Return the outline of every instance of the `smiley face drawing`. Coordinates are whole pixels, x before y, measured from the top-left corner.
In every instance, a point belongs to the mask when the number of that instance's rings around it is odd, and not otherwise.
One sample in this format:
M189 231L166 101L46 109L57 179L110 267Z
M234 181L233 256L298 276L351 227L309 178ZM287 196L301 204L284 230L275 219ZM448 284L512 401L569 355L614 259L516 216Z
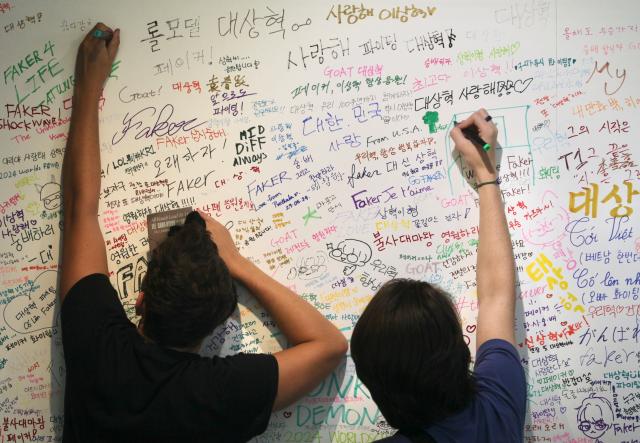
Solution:
M578 427L583 434L588 437L593 439L597 442L603 442L600 438L612 427L614 420L614 415L610 401L603 397L596 396L595 393L591 393L589 396L583 399L582 403L578 409L577 417Z
M36 188L40 195L40 199L43 203L45 209L50 210L54 210L58 209L61 205L61 188L59 184L54 181L54 177L52 175L51 181L41 186L35 184Z

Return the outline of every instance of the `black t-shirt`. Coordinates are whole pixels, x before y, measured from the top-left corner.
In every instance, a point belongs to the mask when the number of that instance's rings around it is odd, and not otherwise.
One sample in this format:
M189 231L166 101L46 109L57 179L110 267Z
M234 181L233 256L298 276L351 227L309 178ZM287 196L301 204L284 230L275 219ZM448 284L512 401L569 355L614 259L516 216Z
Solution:
M62 335L66 366L65 416L63 442L100 442L104 441L243 442L265 430L269 420L277 389L278 377L277 361L273 356L262 354L241 354L223 358L206 358L195 354L163 348L144 339L127 318L107 275L93 274L83 278L68 292L62 307Z

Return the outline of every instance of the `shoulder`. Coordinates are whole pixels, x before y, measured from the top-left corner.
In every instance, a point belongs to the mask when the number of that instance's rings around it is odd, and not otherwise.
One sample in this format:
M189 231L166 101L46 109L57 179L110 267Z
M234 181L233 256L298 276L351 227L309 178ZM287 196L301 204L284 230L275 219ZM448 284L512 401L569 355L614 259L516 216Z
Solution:
M254 395L273 400L277 391L278 383L278 364L276 358L270 354L247 354L241 353L225 357L202 358L210 363L200 366L200 367L212 372L215 376L209 380L217 386L224 386L230 396L237 398L245 397L250 398Z
M96 273L85 276L72 286L63 300L61 308L61 318L63 345L69 349L78 347L78 349L90 344L97 336L107 330L111 330L110 326L132 326L126 315L117 293L106 274Z
M110 281L108 275L101 273L94 273L86 276L77 281L69 290L62 303L62 311L63 313L72 307L79 304L85 304L90 303L94 306L96 298L109 300L112 296L117 294ZM117 297L112 298L117 302Z
M512 344L502 339L492 339L484 343L478 351L475 364L474 375L476 386L476 401L486 406L485 410L498 412L502 418L512 417L509 427L513 427L512 431L522 433L526 408L526 380L524 370L518 352Z
M525 376L523 367L518 353L514 345L509 342L502 339L491 339L481 345L476 355L474 366L474 375L477 379L483 377L487 377L499 381L515 383L524 385Z
M84 323L108 318L127 321L127 318L117 292L111 283L108 275L101 273L93 273L82 278L71 287L63 300L61 308L61 315L63 328L71 321L78 321Z
M490 339L481 345L476 354L475 365L476 369L488 361L492 361L497 359L512 362L516 362L521 370L520 358L516 349L512 344L505 340L501 339Z
M223 378L231 378L239 382L243 382L243 386L250 386L257 382L263 383L267 380L277 387L278 364L276 358L270 354L247 354L241 353L230 356L222 357L214 357L210 360L219 376Z
M520 387L524 389L525 381L525 376L518 352L512 344L502 339L491 339L482 344L477 353L474 368L474 375L478 381L487 380L501 384L513 385L511 387Z

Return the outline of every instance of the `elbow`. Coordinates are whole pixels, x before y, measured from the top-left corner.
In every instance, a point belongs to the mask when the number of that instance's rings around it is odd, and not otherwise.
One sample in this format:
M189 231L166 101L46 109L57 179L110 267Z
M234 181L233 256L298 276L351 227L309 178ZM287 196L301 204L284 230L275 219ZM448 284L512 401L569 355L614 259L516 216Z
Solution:
M332 340L331 347L331 354L332 358L339 362L345 356L348 351L349 346L346 338L338 331L336 337Z
M339 345L339 352L341 357L347 354L349 348L349 344L346 338L341 334L340 333L341 337Z
M336 329L332 333L324 336L324 338L316 342L318 355L321 360L329 371L338 366L344 359L349 347L348 342L344 336Z

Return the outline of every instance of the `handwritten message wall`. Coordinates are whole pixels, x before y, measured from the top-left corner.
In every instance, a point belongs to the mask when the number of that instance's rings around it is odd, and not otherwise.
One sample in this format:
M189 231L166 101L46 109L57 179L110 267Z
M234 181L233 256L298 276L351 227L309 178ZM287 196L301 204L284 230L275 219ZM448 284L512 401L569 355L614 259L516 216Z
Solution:
M0 2L3 82L0 86L0 282L0 441L61 441L65 376L57 295L61 231L61 169L71 111L76 47L97 20L122 29L122 43L100 102L102 177L99 220L105 238L111 278L128 316L135 322L134 302L147 266L146 214L186 206L200 208L227 225L241 252L314 305L349 338L362 310L380 285L396 276L434 282L453 296L470 348L474 350L478 305L475 278L478 237L478 200L472 173L454 152L448 133L452 123L485 106L499 127L499 172L518 273L517 346L528 380L527 442L637 442L640 431L640 225L639 107L640 9L635 2L517 0L424 2L368 1L356 5L326 2L117 2ZM368 442L392 433L348 359L304 399L272 416L268 430L254 442ZM270 317L250 295L244 292L238 312L202 344L203 355L274 352L288 345Z

